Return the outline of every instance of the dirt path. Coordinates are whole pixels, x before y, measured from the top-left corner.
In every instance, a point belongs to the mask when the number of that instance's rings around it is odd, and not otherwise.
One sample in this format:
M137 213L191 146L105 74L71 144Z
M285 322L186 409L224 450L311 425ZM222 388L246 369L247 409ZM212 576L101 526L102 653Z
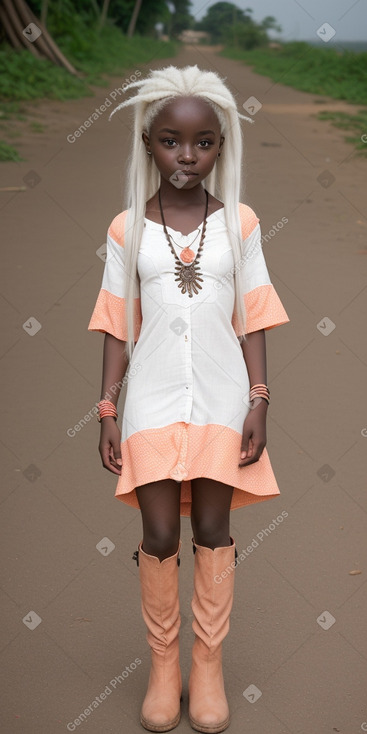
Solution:
M252 126L244 122L246 191L244 199L259 215L263 235L269 234L264 250L271 277L292 321L268 332L268 381L272 396L268 424L268 450L281 492L278 499L232 513L232 533L240 550L252 547L236 570L236 592L230 631L225 648L226 685L232 713L231 732L298 734L367 731L365 702L367 643L364 625L366 602L366 519L365 466L367 423L364 399L367 355L365 338L366 274L365 161L356 157L339 130L311 115L341 104L279 85L239 64L199 48L187 48L172 62L182 66L192 62L225 75L241 106L252 95L262 104ZM131 557L141 536L140 514L114 499L115 477L103 471L97 450L98 424L83 420L99 398L103 336L86 331L102 277L103 263L95 251L104 243L108 224L121 208L121 195L130 124L128 111L109 119L106 111L74 142L66 141L125 79L117 78L93 97L69 102L44 102L34 107L34 116L46 125L46 132L24 134L18 147L28 161L0 165L1 186L28 185L25 192L0 194L4 238L1 289L4 324L1 356L4 390L2 405L2 509L3 569L1 587L4 621L1 628L0 657L3 678L0 707L4 731L42 734L76 730L93 734L142 731L138 717L149 669L149 656L140 612L138 572ZM191 637L192 552L189 519L182 520L182 665L185 683L184 715L177 731L188 732L186 687ZM274 229L283 217L288 220L277 234ZM262 693L256 701L249 694L257 689ZM151 68L171 63L159 60ZM135 670L125 671L138 658Z

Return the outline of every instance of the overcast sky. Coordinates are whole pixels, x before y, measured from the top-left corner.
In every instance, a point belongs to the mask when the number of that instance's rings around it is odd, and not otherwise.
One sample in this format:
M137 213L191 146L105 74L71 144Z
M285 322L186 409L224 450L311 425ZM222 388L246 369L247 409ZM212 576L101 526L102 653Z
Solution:
M243 10L253 8L252 18L258 22L269 15L274 16L282 28L282 33L276 35L285 41L294 40L317 40L316 31L324 22L329 23L336 31L334 38L335 43L338 39L348 41L366 41L367 33L367 5L366 0L279 0L275 2L271 0L237 0L233 3ZM191 13L199 20L205 15L208 8L216 3L206 0L192 0ZM274 36L274 32L268 35Z

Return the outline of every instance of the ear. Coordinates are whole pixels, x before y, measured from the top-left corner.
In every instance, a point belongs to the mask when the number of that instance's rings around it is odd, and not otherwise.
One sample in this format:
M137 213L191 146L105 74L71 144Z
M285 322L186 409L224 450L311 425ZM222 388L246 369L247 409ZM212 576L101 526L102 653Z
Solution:
M146 132L143 132L142 135L142 139L146 148L146 151L149 152L150 152L150 145L149 138Z
M226 137L222 136L220 138L220 142L218 152L221 152L225 138Z

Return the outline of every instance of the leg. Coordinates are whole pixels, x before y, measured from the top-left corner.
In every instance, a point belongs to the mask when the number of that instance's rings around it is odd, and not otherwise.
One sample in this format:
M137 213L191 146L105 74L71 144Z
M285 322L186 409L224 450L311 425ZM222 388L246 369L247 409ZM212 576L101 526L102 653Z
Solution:
M165 558L172 556L177 550L180 536L180 497L181 485L171 478L136 487L136 492L142 515L143 531L143 548L145 553L158 557L161 561Z
M192 490L192 498L191 521L192 528L195 541L200 545L212 548L218 547L229 546L231 541L229 533L230 519L230 508L233 492L233 487L211 479L205 478L199 478L191 480Z
M172 479L140 486L136 490L142 514L144 537L139 546L138 560L141 589L141 605L143 617L147 627L147 640L151 649L151 666L147 692L141 709L140 720L142 726L150 731L169 731L178 725L180 718L180 701L182 689L182 680L179 662L179 630L181 621L179 609L178 566L178 556L180 549L180 486Z
M192 494L192 515L191 520L195 538L194 545L195 554L194 569L194 593L192 601L192 608L194 615L192 626L195 633L195 639L192 651L192 663L189 681L189 717L192 728L202 732L220 732L228 727L230 720L229 708L225 692L222 665L222 642L229 629L229 618L233 601L235 553L235 545L229 534L230 507L233 490L230 486L204 478L196 479Z

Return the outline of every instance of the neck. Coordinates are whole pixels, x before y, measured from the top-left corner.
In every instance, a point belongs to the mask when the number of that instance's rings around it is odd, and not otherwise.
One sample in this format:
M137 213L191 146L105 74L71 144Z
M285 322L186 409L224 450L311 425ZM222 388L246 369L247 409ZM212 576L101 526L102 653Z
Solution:
M161 179L160 188L162 202L165 208L172 206L179 208L184 208L191 206L205 205L206 197L204 188L201 183L190 189L178 188L168 181Z

